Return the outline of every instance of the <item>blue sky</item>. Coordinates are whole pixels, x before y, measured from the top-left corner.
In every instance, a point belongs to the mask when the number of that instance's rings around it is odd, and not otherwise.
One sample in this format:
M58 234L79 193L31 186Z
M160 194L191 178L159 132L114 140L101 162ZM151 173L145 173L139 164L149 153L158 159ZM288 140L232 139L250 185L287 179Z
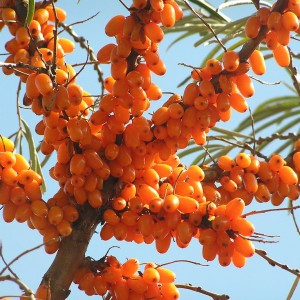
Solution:
M217 262L211 262L207 268L186 263L176 263L169 266L177 275L177 283L189 283L220 294L225 293L229 295L231 300L258 300L269 299L278 300L285 299L294 280L294 276L278 268L273 268L263 259L255 255L249 259L246 266L241 269L230 266L226 268L220 267ZM85 36L92 48L97 52L99 48L114 40L105 36L103 29L107 21L116 14L126 14L124 7L116 0L109 0L95 1L81 0L79 4L73 1L58 1L57 6L65 8L68 14L67 24L86 19L99 11L98 16L86 23L74 26L75 31L81 36ZM249 218L255 225L256 231L270 235L278 235L277 244L255 244L257 248L266 250L271 257L294 268L299 268L300 256L300 241L290 216L285 212L275 212ZM105 242L101 241L98 234L94 235L86 254L97 259L103 256L110 246L120 246L111 250L111 254L115 256L122 262L131 257L136 257L142 262L152 261L160 263L183 259L205 263L201 254L201 246L195 239L187 249L180 249L173 244L167 254L163 255L157 254L154 245L140 245L112 240ZM171 42L175 35L168 35L160 46L160 54L167 66L167 74L162 78L154 77L153 81L161 86L163 91L182 93L182 89L176 89L177 85L191 70L177 64L182 63L198 65L206 54L208 47L200 46L194 49L192 44L196 41L196 37L188 38L166 51L167 47ZM23 251L41 243L42 239L38 232L28 229L26 224L19 224L15 222L7 224L0 220L0 239L2 243L4 256L8 262ZM13 76L5 77L1 72L0 77L1 96L0 123L0 132L5 136L15 132L18 127L16 112L16 93L18 82ZM44 253L43 248L26 255L13 265L13 269L28 286L35 289L54 257ZM256 93L248 102L252 109L267 97L288 93L287 89L283 85L277 86L265 86L255 83ZM100 94L100 86L97 81L96 76L91 69L84 70L77 80L91 94ZM285 73L276 66L267 62L268 74L262 79L272 82L282 80ZM54 164L52 159L46 166L44 172L47 179L47 193L43 196L46 200L56 192L57 185L49 180L48 169ZM19 291L14 284L0 283L0 295L18 295ZM76 44L76 54L67 56L67 61L72 63L85 61L85 53ZM22 115L33 131L36 123L41 119L33 115L30 111L22 110ZM181 290L182 299L209 299L205 296ZM89 299L76 287L72 287L72 293L68 299ZM4 52L4 43L10 38L5 29L1 34L0 45L0 52ZM237 123L237 115L227 124L219 124L225 128L234 128ZM256 209L267 209L268 204L247 207L246 212ZM254 12L246 5L242 12L248 14ZM296 291L293 299L300 299L300 286ZM109 68L104 67L105 76L109 76ZM166 98L155 104L160 105ZM35 137L38 142L40 137ZM88 298L95 299L100 297ZM2 265L0 261L0 270Z

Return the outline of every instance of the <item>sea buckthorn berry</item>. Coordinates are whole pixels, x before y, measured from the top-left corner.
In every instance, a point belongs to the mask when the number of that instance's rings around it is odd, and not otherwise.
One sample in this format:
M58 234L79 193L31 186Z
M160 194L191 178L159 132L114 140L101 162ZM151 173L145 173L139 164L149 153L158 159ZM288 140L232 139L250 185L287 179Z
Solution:
M293 156L293 160L294 166L296 171L299 172L300 170L300 152L298 151L294 153ZM1 148L1 144L0 146Z
M46 9L42 8L38 9L36 9L34 13L33 19L38 21L41 24L43 24L47 22L49 18L49 13Z
M251 173L245 173L243 177L243 181L245 190L250 194L255 194L258 188L258 182L256 177L255 174Z
M279 66L284 67L285 67L289 66L290 62L290 54L288 49L287 46L279 45L273 50L273 55L275 59L275 60Z
M230 98L229 94L225 93L219 93L217 97L216 103L218 111L223 112L225 112L229 110L230 108Z
M218 159L217 163L220 168L225 171L229 171L235 167L236 166L236 162L230 157L226 155L222 156L221 155Z
M273 172L278 172L286 163L284 159L279 155L277 154L273 154L268 163L269 165L270 170L275 171Z
M53 7L49 5L50 6L45 7L49 14L49 21L53 22L57 22L56 21L56 18L58 19L59 22L64 22L67 16L66 12L61 8L57 7L53 8ZM55 14L54 13L54 8L55 10ZM55 15L56 15L56 17L55 19Z
M159 283L173 283L175 281L176 277L175 273L172 271L168 269L161 267L157 267L156 269L158 272L160 276Z
M260 7L257 12L256 14L259 18L260 19L260 23L263 25L267 25L268 18L270 14L270 8L266 7Z
M254 233L255 229L253 224L251 222L244 218L239 218L241 217L231 220L230 225L232 230L244 236L250 236Z
M48 216L47 216L50 223L51 224L56 226L57 225L63 220L63 212L62 208L61 208L57 206L53 206L49 209L48 214Z
M73 52L75 48L75 44L70 40L65 38L59 38L57 42L58 42L58 43L62 48L64 52L65 53L69 53Z
M237 93L232 93L230 96L230 104L232 108L239 112L243 113L247 111L248 109L248 105L246 101L243 96Z
M163 10L164 6L164 2L161 0L150 0L150 4L152 8L154 11L161 12Z
M220 61L216 59L208 59L206 63L206 68L208 71L209 72L213 75L215 75L219 74L222 70L222 65Z
M160 289L162 296L166 298L167 299L179 299L180 295L180 294L175 284L171 283L165 283L161 285Z
M196 165L191 165L193 166L188 167L187 172L188 177L196 181L200 181L204 180L205 176L204 172L201 167L200 167Z
M244 256L246 257L250 257L254 255L255 251L255 249L251 241L245 238L238 236L234 239L234 246L235 250L236 250Z
M17 29L16 34L16 41L24 48L28 46L30 41L30 37L28 33L27 28L23 27L21 27Z
M117 15L115 16L109 20L105 27L105 31L106 35L111 37L119 34L122 33L123 28L125 20L125 17L122 15Z
M50 95L53 91L53 86L52 82L50 78L47 74L43 73L39 73L35 78L35 84L39 92L44 96Z
M289 31L297 31L299 27L299 21L297 16L294 12L290 11L286 11L288 12L283 13L281 17L281 21L284 28Z
M147 0L133 0L133 7L135 7L137 9L141 9L145 8L145 7L147 4Z
M29 25L29 31L32 37L37 37L41 32L41 27L40 23L36 20L31 20L30 24Z
M213 84L210 82L212 81L204 80L200 82L199 86L199 90L202 96L207 97L211 97L215 95L215 90Z
M138 271L139 267L139 261L137 259L133 258L130 258L132 259L128 259L123 265L122 263L121 269L122 275L126 277L131 277Z
M284 166L279 169L279 176L281 180L285 183L289 185L296 185L298 182L298 178L297 174L291 167L287 166Z
M170 4L166 3L165 2L164 7L160 14L161 20L162 25L165 27L173 27L175 23L176 19L175 10L173 6Z
M234 71L238 68L239 64L239 56L237 52L233 51L228 51L224 53L222 59L223 65L225 70L229 72L233 72Z
M249 62L251 66L253 72L257 75L263 75L266 71L266 67L264 57L261 51L257 50L254 50L250 56L249 58Z
M245 203L243 199L239 198L234 198L227 203L225 212L225 216L230 220L240 217L244 209L245 205Z
M232 256L232 261L234 265L235 266L239 268L243 268L241 267L245 266L246 262L246 257L242 255L239 251L234 250Z
M49 209L47 204L44 201L40 200L41 201L37 200L39 201L33 201L31 204L31 210L36 216L45 218L46 217L47 217Z
M144 29L145 33L152 42L157 43L161 42L162 41L164 37L164 33L162 29L161 29L159 25L153 22L151 22L149 23L144 25Z
M236 161L237 165L241 167L242 168L246 168L250 166L251 162L251 158L248 154L244 153L239 153L236 157Z
M252 39L256 38L260 30L261 25L260 20L261 19L257 16L250 16L246 22L245 27L245 32L248 37Z
M241 94L245 97L250 97L254 95L254 87L250 77L246 74L242 74L242 75L237 76L236 83L239 90Z
M268 18L267 25L269 30L274 31L276 31L280 29L282 25L281 20L282 16L280 12L273 12L275 11L271 12Z
M259 183L258 186L258 188L255 194L254 195L257 201L260 202L267 202L271 199L271 195L269 190L265 183Z

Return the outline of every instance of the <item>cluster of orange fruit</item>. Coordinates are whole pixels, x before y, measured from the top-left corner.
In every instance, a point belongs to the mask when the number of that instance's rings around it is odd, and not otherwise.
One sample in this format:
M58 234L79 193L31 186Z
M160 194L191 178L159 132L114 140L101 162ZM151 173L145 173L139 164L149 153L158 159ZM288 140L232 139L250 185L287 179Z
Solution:
M141 266L138 260L134 258L128 259L125 263L121 264L114 256L107 256L105 259L93 264L93 268L86 266L79 268L75 274L73 282L78 285L79 289L84 291L87 295L95 295L95 294L103 296L108 292L116 299L124 300L129 299L179 299L179 292L174 283L176 276L171 270L158 266L153 263L146 263L144 266L143 271L139 270Z
M254 196L258 202L267 202L271 200L273 205L280 205L284 200L287 197L292 200L297 200L300 194L298 178L299 176L299 153L296 149L288 166L286 161L279 154L273 154L268 161L260 161L253 156L243 153L238 154L234 160L228 156L221 156L218 160L218 166L224 171L219 180L221 187L219 190L222 195L221 199L226 202L226 199L230 199L233 197L242 197L248 206L251 202Z
M77 270L74 276L73 283L78 284L78 288L90 296L95 295L105 296L109 293L113 299L124 300L135 300L152 299L156 300L178 299L180 294L174 282L177 276L170 270L160 266L152 262L145 263L142 272L140 269L142 265L136 258L131 258L122 264L113 256L105 256L97 261L86 261L84 265ZM34 296L39 299L48 299L52 296L48 285L40 284Z
M9 139L1 136L0 139L0 203L3 207L3 218L5 222L9 223L15 220L20 223L27 222L29 228L38 230L43 237L45 244L45 250L48 254L56 252L59 246L59 237L70 235L72 231L71 223L77 220L79 216L78 211L62 190L58 192L46 202L42 198L41 188L42 180L41 176L30 168L30 165L24 157L17 153L13 153L14 145Z
M4 205L4 217L5 221L22 220L17 215L17 201L29 208L27 221L30 227L38 229L45 239L47 253L54 253L59 247L58 236L68 236L72 230L71 223L79 218L78 206L87 204L100 211L103 225L99 235L104 241L114 237L118 240L150 243L155 242L158 253L167 252L173 237L179 247L187 247L193 237L198 239L203 246L203 257L212 261L218 254L220 265L228 265L231 261L238 267L245 265L245 258L254 254L254 247L247 237L255 231L253 225L242 216L244 205L250 203L254 195L261 203L272 199L273 204L279 205L285 197L297 199L299 195L299 150L295 151L290 168L279 155L273 155L267 163L259 160L242 152L234 160L227 156L219 157L218 170L213 179L205 179L205 173L215 169L196 166L184 167L175 152L186 147L191 137L199 145L205 144L207 132L219 121L230 120L232 108L243 113L249 108L245 98L253 96L254 88L250 77L246 74L251 67L255 74L262 75L265 71L264 59L258 50L254 51L248 62L240 62L239 54L233 50L225 52L221 61L209 59L204 67L192 70L191 77L194 81L186 86L182 97L174 93L148 120L143 114L149 108L150 100L159 100L162 95L160 88L152 82L151 72L162 76L166 70L163 62L158 53L158 46L164 35L159 23L169 28L182 17L182 12L175 0L134 0L128 17L120 15L113 17L105 27L106 35L116 38L116 43L107 44L99 50L97 57L100 63L111 63L111 76L105 79L104 86L108 93L101 98L98 109L90 113L89 107L94 106L94 99L76 83L76 73L72 67L65 63L65 54L73 51L74 45L70 40L58 38L55 44L55 16L52 6L43 6L43 2L37 3L34 17L29 26L29 32L22 24L14 8L14 0L1 0L1 25L7 25L14 38L6 44L6 49L10 54L6 62L27 64L34 68L15 69L3 68L4 74L16 73L26 85L26 104L31 105L32 111L44 118L36 125L35 132L43 137L41 152L46 155L56 151L57 161L50 171L51 177L59 182L60 190L45 203L41 198L40 177L31 171L27 163L22 172L15 169L19 165L17 157L8 146L1 150L1 184L0 203ZM105 203L102 192L108 180L114 183L114 197ZM27 183L20 173L32 174L34 188L26 188ZM67 13L56 7L56 15L60 23L64 21ZM8 166L14 157L16 161L12 167ZM18 190L13 198L12 189Z
M265 37L264 41L269 49L273 51L273 55L275 59L279 66L284 67L289 66L290 62L290 55L289 51L287 47L290 41L291 32L299 33L300 2L296 0L288 0L287 6L285 10L281 12L272 10L275 5L272 8L264 7L259 8L256 15L249 17L246 23L245 28L246 35L250 38L256 38L260 31L263 26L267 27L268 31Z

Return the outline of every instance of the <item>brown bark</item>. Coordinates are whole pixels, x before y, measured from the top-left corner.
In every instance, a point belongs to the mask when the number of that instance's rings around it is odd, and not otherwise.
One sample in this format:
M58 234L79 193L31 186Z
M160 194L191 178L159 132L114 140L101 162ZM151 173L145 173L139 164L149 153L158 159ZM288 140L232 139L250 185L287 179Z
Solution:
M43 278L42 283L46 284L50 289L51 299L59 300L63 300L67 298L70 292L69 289L76 271L83 261L88 245L98 223L99 215L99 211L88 206L81 210L81 219L77 222L73 228L72 234L61 241L59 249L53 262Z
M116 180L111 177L105 183L102 191L103 199L103 206L99 209L92 208L87 203L85 206L79 207L80 217L73 225L73 230L71 235L62 239L57 254L48 270L44 275L41 283L49 287L50 291L50 295L48 300L63 300L67 298L70 293L69 289L76 271L80 265L84 262L86 250L98 224L101 222L101 217L103 209L107 204L115 193L115 188Z

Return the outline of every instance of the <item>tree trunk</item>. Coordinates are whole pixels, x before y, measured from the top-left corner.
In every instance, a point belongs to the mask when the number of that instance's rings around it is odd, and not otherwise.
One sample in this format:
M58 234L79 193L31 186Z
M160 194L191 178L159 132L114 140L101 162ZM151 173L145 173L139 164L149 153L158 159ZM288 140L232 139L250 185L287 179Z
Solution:
M59 249L53 262L44 276L42 282L50 288L51 299L60 300L66 299L70 293L69 289L76 271L83 261L90 240L99 222L99 210L90 207L86 205L80 213L80 219L74 224L72 233L70 236L63 238L60 244Z

